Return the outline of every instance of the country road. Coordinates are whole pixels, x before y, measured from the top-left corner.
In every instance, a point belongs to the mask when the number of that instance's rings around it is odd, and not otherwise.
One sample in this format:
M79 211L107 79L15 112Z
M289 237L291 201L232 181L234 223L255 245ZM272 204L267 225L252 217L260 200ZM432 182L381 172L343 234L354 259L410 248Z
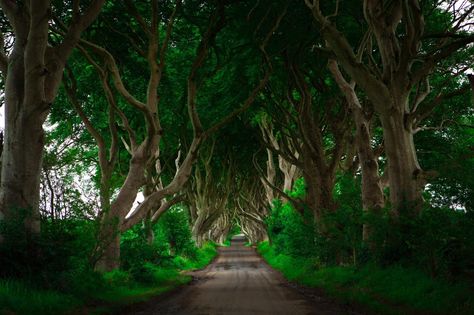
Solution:
M224 315L229 314L236 315L265 314L285 314L296 315L305 314L324 315L355 314L350 310L322 297L316 296L309 298L290 287L286 285L284 279L275 271L270 268L256 253L254 249L244 246L244 238L235 236L230 247L220 248L218 258L205 269L194 274L199 280L164 298L148 302L138 310L127 312L127 315L169 314L188 315Z

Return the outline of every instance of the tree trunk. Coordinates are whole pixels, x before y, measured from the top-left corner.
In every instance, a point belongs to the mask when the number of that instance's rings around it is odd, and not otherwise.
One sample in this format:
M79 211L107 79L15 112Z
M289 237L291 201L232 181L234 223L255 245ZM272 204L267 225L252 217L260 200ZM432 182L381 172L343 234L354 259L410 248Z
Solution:
M29 106L23 104L17 108L14 106L6 106L6 113L5 144L3 153L1 193L0 198L1 206L5 219L10 218L20 211L25 211L25 221L24 222L27 233L36 234L40 232L39 191L43 149L44 141L44 132L42 128L43 120L28 112ZM12 101L7 99L7 102Z
M276 171L272 151L269 149L267 149L267 160L266 164L267 168L266 167L267 172L266 177L267 177L267 181L273 185L275 184ZM265 180L261 179L262 182L265 190L267 202L269 207L272 207L275 196L273 189L266 184Z
M353 107L353 114L356 127L356 134L355 134L358 156L361 168L362 178L361 191L362 189L362 202L364 212L370 213L376 215L380 214L381 211L384 206L384 197L382 187L380 180L378 162L371 146L371 141L369 121L364 116L363 110ZM369 224L364 224L363 229L363 240L365 241L369 240L371 232L371 228Z
M25 91L25 60L22 54L25 48L17 44L10 58L10 63L5 88L5 140L2 161L2 172L0 194L0 211L7 220L18 213L19 209L24 211L24 222L27 233L36 234L40 232L39 193L41 168L43 155L44 133L42 126L49 111L49 107L42 98L35 98L35 91ZM32 81L35 74L38 80L44 80L37 71L33 71L28 77Z
M370 118L367 117L355 91L355 84L349 84L341 73L335 60L329 60L328 66L341 91L345 95L347 103L352 110L352 114L355 125L355 146L361 168L362 178L362 195L363 211L378 214L384 205L384 199L377 159L371 145ZM366 241L369 239L371 233L369 224L364 224L363 229L363 240Z
M125 217L132 207L140 188L144 185L145 181L144 173L146 164L145 154L144 150L145 146L141 146L134 154L130 162L130 169L127 177L116 199L111 203L110 210L104 213L102 219L100 228L98 241L101 252L101 256L95 267L95 269L101 272L107 272L119 268L120 264L120 245L121 227L124 221Z
M114 217L110 215L106 215L101 224L99 236L99 245L101 249L101 255L94 269L100 272L108 272L119 268L120 264L120 234L119 230L120 220L118 217Z
M423 203L422 190L424 183L421 169L417 159L413 138L413 133L405 127L404 116L403 112L394 110L388 113L381 113L380 117L383 129L385 150L387 159L387 165L390 189L390 200L395 217L400 214L400 210L405 209L415 214L420 211Z
M315 221L321 219L321 210L318 206L318 202L320 195L317 185L317 175L314 174L314 169L307 169L306 166L303 172L303 176L305 180L306 188L305 204L313 213ZM305 166L309 163L304 162Z
M321 220L325 213L335 211L336 209L336 204L333 197L334 181L334 176L332 175L321 172L321 167L317 167L315 162L309 157L304 156L303 159L303 174L306 185L306 194L305 203L312 211L315 219L318 224L322 224Z
M147 242L150 245L152 245L154 241L155 237L155 235L153 229L153 223L151 219L151 213L149 213L144 220L144 230Z
M53 48L48 45L49 27L52 8L51 1L45 0L28 1L26 6L22 1L0 1L0 5L3 14L8 20L13 32L14 44L11 54L7 56L1 50L2 58L8 61L8 68L3 75L6 79L5 88L5 143L3 153L2 173L0 187L0 219L7 219L18 213L20 209L26 210L24 223L27 234L38 234L40 230L40 214L39 210L40 178L43 155L44 139L44 132L42 126L48 115L60 84L63 70L66 62L80 36L81 32L95 20L105 0L94 0L83 14L74 16L67 30L64 40Z
M318 206L324 213L328 213L335 212L337 208L336 203L333 197L333 193L335 182L333 174L329 174L326 172L322 173L318 179L318 189L319 191Z

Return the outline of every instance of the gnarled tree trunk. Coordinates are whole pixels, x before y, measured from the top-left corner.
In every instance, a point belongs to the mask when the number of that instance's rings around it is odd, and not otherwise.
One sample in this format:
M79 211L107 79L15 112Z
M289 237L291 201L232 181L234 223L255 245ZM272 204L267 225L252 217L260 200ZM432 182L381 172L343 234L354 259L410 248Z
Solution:
M384 133L384 139L385 151L387 158L387 163L390 191L390 201L393 207L398 210L395 214L397 215L400 210L405 210L414 209L416 213L421 209L423 202L422 193L425 183L423 179L423 173L417 159L412 130L407 130L405 122L405 113L398 111L397 112L385 115L381 113L380 117Z
M467 15L459 16L456 25L450 25L441 40L431 47L422 47L424 24L423 12L419 1L386 1L364 0L362 6L368 27L366 34L362 39L360 47L354 48L346 36L340 32L330 18L322 14L319 0L305 0L306 5L310 8L314 18L321 27L321 33L328 47L334 54L339 64L366 94L379 115L383 127L385 151L387 156L390 193L393 215L397 216L400 210L409 207L412 214L418 213L423 203L422 192L424 175L418 163L413 138L413 129L418 123L417 119L423 111L419 105L430 92L429 83L424 84L427 91L413 95L412 91L420 88L438 63L446 59L458 50L474 41L474 36L451 36L469 24ZM376 51L381 60L379 65L367 60L374 60L372 54ZM362 54L367 54L368 58L362 58ZM376 45L372 45L374 37Z
M363 210L372 214L378 215L384 206L384 198L378 164L377 157L371 145L370 119L366 115L357 95L355 91L355 82L349 84L341 73L335 60L330 60L328 66L332 74L340 89L345 96L348 104L352 111L353 118L355 125L355 143L362 174L362 198ZM363 241L369 240L371 232L371 228L369 224L364 224L363 229Z
M4 50L0 51L0 70L5 79L5 138L0 189L0 218L8 219L18 215L21 208L26 211L24 220L26 232L30 234L37 234L40 230L39 198L40 180L44 142L44 132L42 126L50 111L50 107L56 96L66 61L80 37L82 31L90 25L97 16L105 0L94 0L82 14L78 9L72 10L71 24L66 29L63 41L55 47L48 47L49 26L51 15L51 2L47 0L40 0L21 2L2 0L0 5L12 28L15 42L10 56ZM3 33L0 37L3 49Z

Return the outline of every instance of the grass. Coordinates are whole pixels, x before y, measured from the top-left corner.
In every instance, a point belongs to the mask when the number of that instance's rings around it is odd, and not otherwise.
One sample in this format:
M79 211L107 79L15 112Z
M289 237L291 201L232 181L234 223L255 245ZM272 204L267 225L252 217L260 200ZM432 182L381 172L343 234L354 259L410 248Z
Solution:
M196 256L191 258L179 256L175 257L173 262L182 270L198 270L203 268L209 264L217 255L217 244L209 242L206 243L197 251Z
M360 267L335 267L317 268L317 262L310 259L296 258L275 253L274 249L266 241L259 245L258 250L269 264L282 272L287 279L309 287L322 288L329 295L335 297L341 301L355 303L364 307L376 314L467 314L474 314L474 294L467 284L461 283L450 283L442 279L433 279L419 270L396 266L384 268L373 265L367 265Z
M107 290L97 293L96 297L98 305L95 305L92 309L91 313L96 314L113 314L115 313L125 306L149 300L151 298L172 290L193 280L190 276L182 274L175 269L162 269L155 267L157 269L153 273L152 285L143 285L131 282L127 285L110 286Z
M19 315L42 314L46 315L51 314L60 314L79 306L81 302L76 298L70 295L53 291L41 290L35 288L29 283L18 281L0 279L0 314L17 314Z
M91 275L71 274L72 279L68 283L67 293L50 290L41 289L26 281L0 280L0 315L24 315L93 314L114 314L122 307L144 301L174 289L193 280L184 271L203 268L211 262L217 254L216 245L209 243L198 249L195 257L191 259L183 257L174 257L174 268L170 266L165 268L148 263L144 263L143 267L144 273L144 281L137 282L128 271L118 270L101 275L95 274Z

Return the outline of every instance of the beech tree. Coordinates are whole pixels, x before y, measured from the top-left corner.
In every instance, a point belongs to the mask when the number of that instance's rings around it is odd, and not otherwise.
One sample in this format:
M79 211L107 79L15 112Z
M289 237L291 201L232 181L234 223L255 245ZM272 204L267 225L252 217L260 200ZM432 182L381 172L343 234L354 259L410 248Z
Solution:
M72 1L68 10L71 14L68 18L65 35L57 42L50 43L50 26L55 15L64 14L55 10L62 7L52 4L50 0L20 1L2 0L0 6L11 28L11 33L6 36L1 32L0 70L5 84L5 142L2 158L2 173L0 187L0 219L7 219L13 216L18 209L30 211L25 219L25 228L29 233L36 234L40 232L39 200L40 178L44 141L43 124L47 117L60 85L63 71L68 58L80 38L82 32L95 20L105 0L96 0L87 5L80 1ZM6 42L13 42L10 52L3 49Z
M176 2L172 13L168 16L159 12L157 1L151 1L147 7L136 6L130 1L124 1L125 5L142 35L130 36L115 28L111 30L118 33L129 42L138 60L145 62L149 77L143 102L140 94L133 91L125 82L123 71L112 52L88 40L81 40L79 49L89 63L96 69L106 97L108 109L108 142L86 114L76 95L76 87L73 73L68 71L65 82L65 87L70 100L87 129L97 143L101 173L100 180L100 190L102 207L100 216L101 226L97 250L99 259L97 266L98 270L110 270L118 267L120 254L120 233L145 220L147 226L158 219L160 215L170 207L183 199L180 193L192 174L192 167L198 156L198 149L206 139L231 121L251 105L268 80L270 70L265 64L256 66L262 76L242 101L242 105L214 120L209 128L204 128L198 108L198 91L208 78L207 67L210 59L209 55L219 33L225 26L225 4L220 2L200 9L210 18L202 28L197 47L192 49L191 62L185 85L186 105L193 136L189 144L185 138L183 146L174 148L176 159L174 176L166 183L162 178L161 142L164 130L158 105L160 100L159 90L166 67L165 59L176 23L176 19L181 18L181 1ZM119 137L131 155L128 171L122 185L113 199L110 181L116 164L119 146ZM121 100L125 101L130 107L141 113L146 126L145 130L140 126L134 126L126 110L117 105ZM265 47L276 29L281 17L274 20L262 40L259 40L257 50L265 56ZM145 199L128 215L137 194L142 189ZM116 120L120 121L120 129L125 130L126 138L122 135L116 124ZM159 27L161 23L165 24L164 31ZM219 70L219 62L216 71L211 71L210 75Z
M468 33L463 29L472 15L473 7L462 10L454 10L451 19L445 28L431 34L424 34L425 21L424 12L430 9L434 12L443 12L436 2L424 2L422 7L419 1L364 1L362 6L366 30L361 39L362 44L359 49L367 52L366 57L360 60L357 56L358 52L347 35L340 31L334 20L338 13L339 2L326 5L322 8L320 1L305 0L306 4L311 11L330 52L334 54L338 63L367 96L373 105L380 119L384 134L384 146L388 163L387 169L392 209L396 217L400 209L407 207L419 212L423 203L422 192L429 174L424 173L419 164L413 138L414 132L426 112L430 112L431 105L419 106L430 92L429 75L440 63L454 53L474 41L474 35ZM449 1L447 9L455 7L454 1ZM334 14L325 13L331 9L335 9Z
M265 140L267 148L280 156L289 166L293 165L299 170L306 183L306 193L303 199L291 197L280 188L272 184L269 179L265 182L281 196L291 202L299 212L303 213L305 209L310 209L316 221L325 230L322 218L325 214L336 211L337 207L333 195L337 172L341 169L341 161L345 154L351 126L347 107L343 106L343 101L339 95L331 91L323 79L326 73L304 71L304 62L298 62L288 56L286 63L280 65L284 70L285 74L283 86L273 80L267 97L269 112L274 121L275 131L270 130L266 131ZM277 131L281 139L278 145L272 139Z
M385 204L382 182L379 170L378 155L375 151L372 145L371 118L373 116L367 106L363 107L355 91L355 86L354 82L348 83L340 72L336 61L330 60L328 66L337 84L345 96L347 104L351 112L355 126L355 146L361 171L361 181L362 201L363 209L368 212L379 216ZM366 223L363 230L363 239L368 241L370 234L370 228Z
M219 161L218 170L213 169L212 159L214 151L215 143L214 141L207 152L201 152L201 156L200 163L194 168L194 175L192 179L193 186L188 193L188 200L192 204L190 208L193 222L192 231L193 237L197 245L201 246L205 240L209 240L210 234L206 235L226 211L228 206L230 195L233 191L232 186L232 180L236 174L236 169L231 159L227 156L223 160Z
M266 204L264 196L268 193L266 189L267 185L261 183L253 176L248 176L247 180L242 180L241 187L239 187L239 196L237 200L237 207L236 211L238 215L238 222L241 229L248 239L251 244L256 244L262 241L268 240L268 236L266 228L266 218L268 217L270 205Z

